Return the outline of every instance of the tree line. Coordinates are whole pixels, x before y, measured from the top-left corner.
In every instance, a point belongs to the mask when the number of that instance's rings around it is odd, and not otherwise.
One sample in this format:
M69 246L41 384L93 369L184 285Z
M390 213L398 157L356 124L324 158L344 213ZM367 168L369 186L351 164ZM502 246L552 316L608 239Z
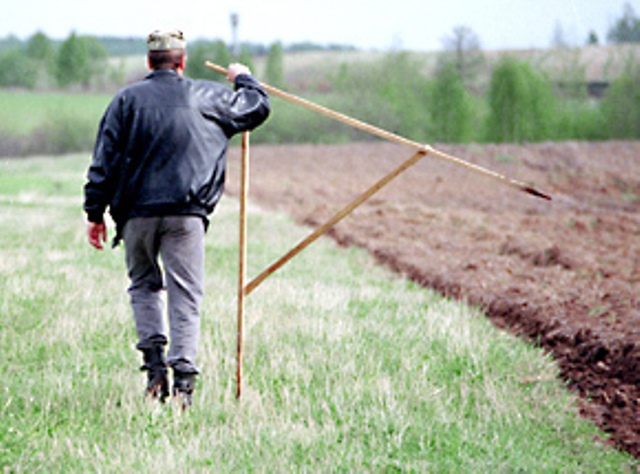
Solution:
M118 83L123 81L123 72L116 67L105 65L109 57L145 54L146 48L143 38L96 37L72 33L62 42L53 41L41 32L37 32L24 42L12 35L0 40L0 60L6 67L0 69L0 87L19 87L31 89L41 85L64 88L74 85L87 87L100 76L102 82ZM276 55L281 52L295 52L319 50L354 50L352 46L335 44L323 46L308 42L284 46L278 42L268 46L252 43L242 43L238 59L252 65L252 57ZM474 67L473 59L479 58L469 53L479 50L479 41L472 31L465 27L455 27L453 35L444 41L445 48L456 52L456 67L465 78L465 67ZM198 40L191 44L189 51L191 59L188 72L195 77L204 76L201 58L213 57L224 65L231 56L229 46L220 40L212 41ZM622 16L611 25L607 34L608 41L612 43L640 42L640 21L630 3L624 5ZM562 31L557 30L554 37L554 46L563 46ZM597 44L600 40L594 32L590 32L586 44ZM270 68L270 74L277 72Z
M0 87L19 87L31 89L43 84L48 87L66 88L72 85L79 85L87 88L98 77L104 82L118 83L123 81L124 72L116 67L107 65L108 57L144 54L146 50L143 38L96 37L72 33L62 42L53 41L41 32L37 32L24 42L12 35L0 40L0 61L8 67L0 68ZM237 59L251 65L255 56L268 56L269 75L279 75L271 66L280 59L270 57L285 52L294 52L318 50L347 50L355 48L344 45L331 45L323 46L308 42L287 45L277 43L267 46L251 43L242 43ZM479 41L472 31L465 27L455 27L453 35L444 41L445 48L456 52L455 65L464 78L467 74L463 69L477 67ZM203 71L203 58L214 58L225 65L231 57L230 47L221 40L213 41L198 40L189 46L190 61L188 73L194 77L207 77ZM622 15L609 28L607 39L612 43L640 42L640 21L631 5L626 3ZM592 44L600 42L596 34L591 32L585 43ZM562 31L556 31L554 42L559 46L563 45Z
M65 88L76 85L87 88L94 84L120 86L125 80L125 73L118 64L110 64L109 58L113 58L147 54L144 38L131 38L99 37L87 35L79 35L73 32L62 42L54 41L41 32L36 32L24 42L13 36L0 40L0 61L9 67L0 70L0 87L14 87L32 89L40 87L47 88ZM211 72L203 67L204 59L214 59L221 64L228 64L232 57L230 46L221 40L196 40L189 43L188 53L190 58L188 74L194 77L211 77ZM280 42L267 46L254 43L242 43L239 56L234 58L252 66L254 57L271 55L275 49L284 52L325 51L336 51L355 50L352 46L335 44L321 45L309 42L290 44L285 49Z
M406 52L391 53L376 62L343 65L330 80L330 92L306 94L323 105L382 128L423 143L513 143L576 140L592 141L615 139L640 139L640 62L630 62L623 73L612 82L605 96L599 100L588 96L586 87L579 90L560 88L527 61L513 57L504 57L493 66L486 90L479 94L470 90L454 59L443 60L433 76L426 77L421 72L423 64ZM253 142L282 143L331 143L374 139L368 135L299 108L284 101L278 101L268 126L254 132ZM389 74L388 71L402 71L402 74Z
M105 47L95 36L81 36L71 33L69 37L58 46L43 33L39 32L33 35L23 44L0 51L0 60L6 67L0 69L0 87L17 87L32 89L41 84L56 87L65 88L75 84L88 87L93 79L104 70L103 66L108 57Z

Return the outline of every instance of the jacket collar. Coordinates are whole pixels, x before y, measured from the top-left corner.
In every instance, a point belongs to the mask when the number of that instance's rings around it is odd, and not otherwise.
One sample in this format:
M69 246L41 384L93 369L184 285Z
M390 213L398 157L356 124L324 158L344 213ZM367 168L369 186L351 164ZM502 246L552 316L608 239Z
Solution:
M152 70L146 77L146 79L151 79L157 77L179 77L178 73L175 70L171 69L155 69L157 70Z

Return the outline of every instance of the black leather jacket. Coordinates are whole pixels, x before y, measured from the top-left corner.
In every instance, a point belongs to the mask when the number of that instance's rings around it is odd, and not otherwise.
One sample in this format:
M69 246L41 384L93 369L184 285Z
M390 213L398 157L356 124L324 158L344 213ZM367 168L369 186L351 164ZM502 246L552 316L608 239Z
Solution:
M255 128L267 119L270 109L267 94L255 79L248 75L238 75L235 80L235 91L219 83L184 78L172 70L154 70L142 81L121 90L110 103L100 123L92 162L88 171L84 206L89 222L101 223L107 207L117 225L116 245L126 220L132 217L172 215L199 215L205 219L214 209L223 191L228 141L234 134Z

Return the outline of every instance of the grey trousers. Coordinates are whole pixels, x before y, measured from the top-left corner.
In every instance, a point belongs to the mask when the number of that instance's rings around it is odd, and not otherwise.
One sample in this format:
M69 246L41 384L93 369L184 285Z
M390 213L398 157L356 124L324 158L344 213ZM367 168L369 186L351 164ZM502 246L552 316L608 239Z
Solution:
M198 216L166 216L134 218L128 220L123 230L123 239L126 250L126 261L130 283L128 291L138 337L137 348L142 351L153 346L169 344L167 363L176 370L188 373L199 373L196 363L200 325L200 309L203 293L204 265L204 221ZM162 294L166 288L169 329L169 338L166 330Z

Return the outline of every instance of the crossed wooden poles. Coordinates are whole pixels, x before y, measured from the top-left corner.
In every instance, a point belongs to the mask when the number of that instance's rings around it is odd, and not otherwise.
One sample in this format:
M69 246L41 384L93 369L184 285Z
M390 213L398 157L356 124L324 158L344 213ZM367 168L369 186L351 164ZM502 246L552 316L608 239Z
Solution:
M453 163L493 179L539 198L551 200L551 196L531 186L485 168L437 150L428 145L419 143L371 125L262 83L262 87L269 93L361 130L388 140L414 149L416 153L369 188L338 212L324 224L320 226L279 259L250 281L246 283L246 255L247 227L246 206L248 195L249 173L249 132L242 134L242 144L240 200L240 226L237 328L237 398L241 398L242 388L243 326L244 318L245 298L267 278L300 252L403 172L415 164L427 154ZM207 61L204 65L226 76L227 69Z

